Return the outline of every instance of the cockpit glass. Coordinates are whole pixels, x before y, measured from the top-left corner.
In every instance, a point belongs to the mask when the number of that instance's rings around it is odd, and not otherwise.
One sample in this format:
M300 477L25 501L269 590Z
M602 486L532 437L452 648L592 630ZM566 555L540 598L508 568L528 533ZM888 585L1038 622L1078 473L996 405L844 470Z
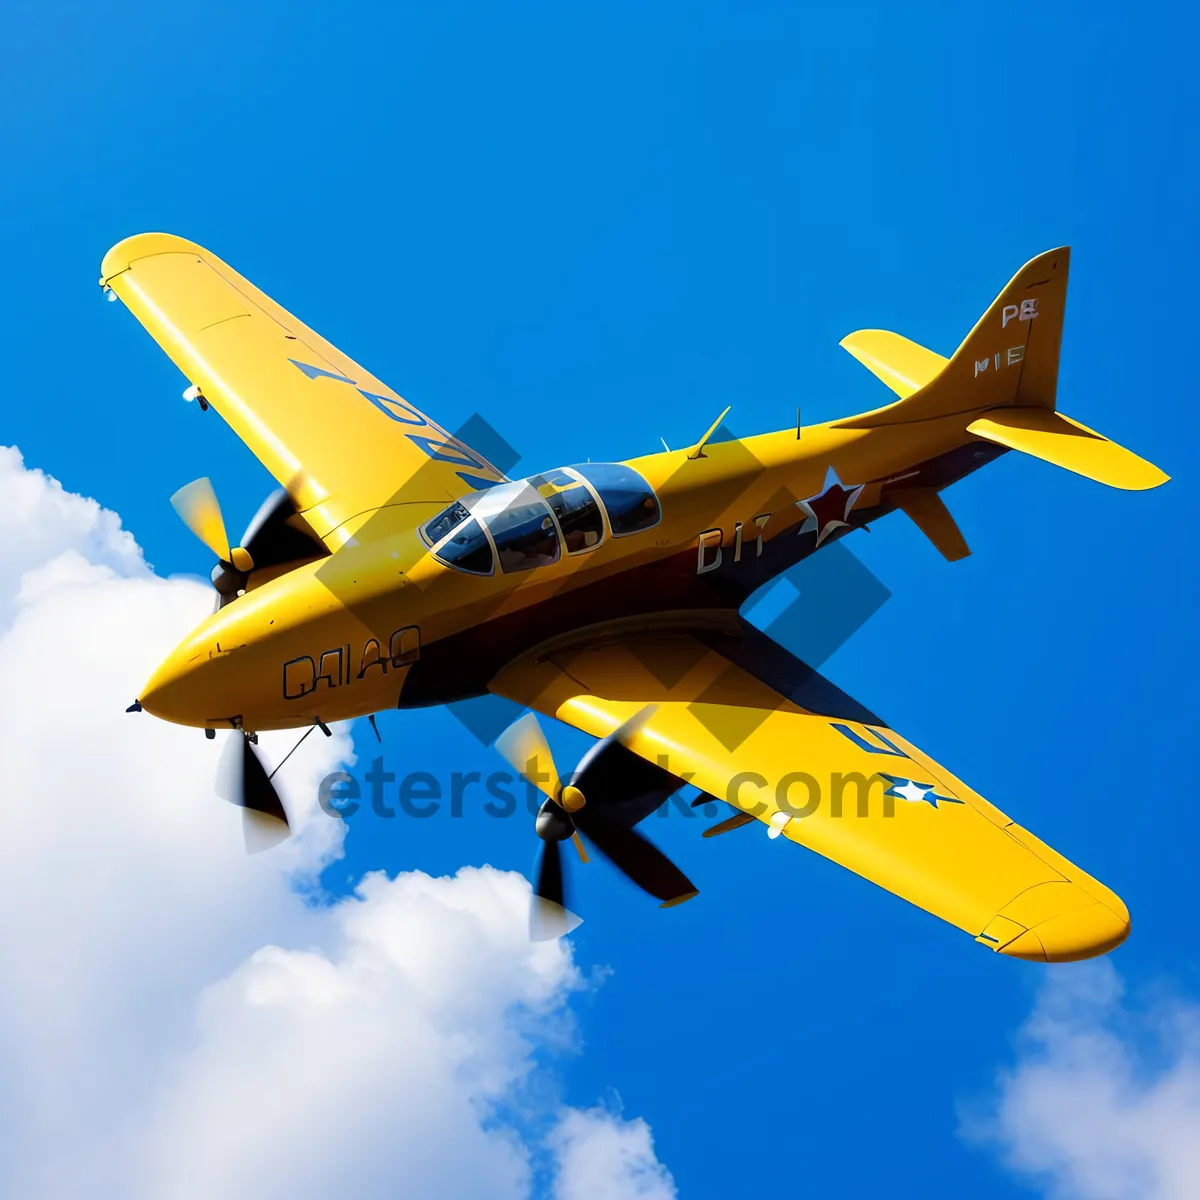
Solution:
M448 540L435 550L435 557L449 565L463 571L484 575L491 575L494 568L492 550L478 521L473 518L459 524Z
M468 518L470 514L464 505L456 501L429 520L423 528L423 534L430 545L435 545L451 530Z
M614 538L639 532L657 525L661 518L661 510L657 499L645 480L635 471L621 464L588 463L575 465L570 469L577 472L594 485L606 508Z
M506 573L513 573L551 564L560 558L560 547L557 532L547 502L527 483L519 482L490 489L475 506L475 510L486 524L495 544L502 570Z
M590 489L573 476L561 470L530 478L530 483L550 505L562 531L567 553L574 554L591 549L600 543L603 537L603 518L596 500Z

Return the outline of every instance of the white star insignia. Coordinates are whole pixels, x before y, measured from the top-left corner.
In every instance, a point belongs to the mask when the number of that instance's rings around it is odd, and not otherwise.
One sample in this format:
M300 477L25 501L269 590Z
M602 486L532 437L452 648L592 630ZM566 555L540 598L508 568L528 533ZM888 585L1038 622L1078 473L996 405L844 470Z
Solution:
M963 804L962 800L950 795L941 795L936 790L936 784L920 784L913 780L881 773L881 777L890 785L883 795L899 798L911 803L927 803L936 810L940 803Z
M920 802L927 801L928 793L933 790L932 786L922 786L910 780L904 784L895 787L894 791L897 796L909 802Z

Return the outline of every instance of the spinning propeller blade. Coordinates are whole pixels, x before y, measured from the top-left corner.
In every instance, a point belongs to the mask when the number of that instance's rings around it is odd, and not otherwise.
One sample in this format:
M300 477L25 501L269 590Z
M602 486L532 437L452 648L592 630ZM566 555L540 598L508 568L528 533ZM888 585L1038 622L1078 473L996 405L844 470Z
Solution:
M539 810L535 828L543 843L534 870L533 904L530 916L530 935L533 940L549 940L571 932L581 921L567 906L567 890L561 846L568 838L573 839L584 862L588 860L578 836L582 832L605 856L633 882L660 900L665 908L696 896L698 890L669 858L629 826L604 815L604 809L586 805L585 789L562 782L540 723L534 714L528 713L512 724L496 741L495 747L516 772L539 788L548 797ZM652 705L640 711L618 731L618 738L633 737L653 712Z
M535 893L538 897L560 907L564 905L564 885L559 841L544 841L536 868Z
M233 731L223 751L218 771L217 795L243 809L243 827L247 853L256 853L274 846L289 836L290 829L286 812L279 797L248 736L239 731Z
M623 745L627 745L651 719L659 707L657 704L652 703L645 705L624 722L611 736Z
M530 913L530 938L534 941L554 940L569 933L581 924L581 919L565 907L563 870L560 841L543 841L535 869L534 897Z
M680 903L698 894L698 889L667 856L634 829L608 820L593 810L585 809L574 818L578 828L614 865L636 884L668 906Z
M495 747L515 771L534 785L552 800L557 801L559 792L559 778L548 743L540 725L533 713L526 713L503 732L495 743Z
M184 523L222 562L231 562L231 552L221 510L210 480L205 476L182 487L170 497L170 502Z

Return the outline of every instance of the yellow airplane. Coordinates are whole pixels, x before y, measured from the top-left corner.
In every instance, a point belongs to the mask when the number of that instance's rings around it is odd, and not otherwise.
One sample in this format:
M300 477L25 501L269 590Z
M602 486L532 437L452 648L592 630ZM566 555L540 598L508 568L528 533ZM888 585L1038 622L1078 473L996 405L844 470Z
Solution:
M1070 251L1042 253L1020 269L949 360L890 331L859 330L841 343L897 395L892 403L854 417L731 441L712 441L721 417L694 446L615 463L577 463L515 481L299 321L209 251L178 237L152 232L121 241L103 258L101 287L122 300L188 378L187 398L216 409L284 488L265 504L237 547L230 545L211 485L200 479L172 497L177 510L216 556L217 608L161 665L132 707L185 726L242 731L230 741L241 777L231 795L251 814L286 823L286 813L253 748L258 731L301 727L494 693L601 739L569 777L560 777L532 712L499 737L496 748L547 795L535 822L543 847L535 885L535 934L550 937L571 927L559 845L581 832L620 869L667 906L695 895L695 885L633 826L687 782L735 810L708 834L762 821L770 834L806 846L958 927L995 952L1045 962L1104 954L1128 936L1129 912L1114 893L1006 816L874 715L738 615L753 590L819 548L899 508L949 561L970 553L940 492L1009 449L1021 451L1113 487L1139 491L1168 479L1158 468L1056 410L1057 374Z

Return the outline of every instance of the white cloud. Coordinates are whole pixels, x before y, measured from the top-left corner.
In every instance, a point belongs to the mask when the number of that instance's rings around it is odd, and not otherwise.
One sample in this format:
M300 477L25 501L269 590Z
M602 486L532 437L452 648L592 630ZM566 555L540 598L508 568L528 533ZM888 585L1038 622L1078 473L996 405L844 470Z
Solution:
M567 992L578 982L567 948L557 943L531 943L524 932L529 892L517 876L485 868L463 870L455 879L433 879L417 873L364 879L357 899L338 904L331 914L333 952L265 947L206 992L200 1005L198 1041L176 1065L132 1141L155 1149L142 1168L141 1191L148 1196L198 1197L376 1195L521 1197L528 1193L530 1170L526 1148L499 1116L530 1071L540 1020L559 1025Z
M549 1139L557 1157L558 1171L554 1192L556 1200L622 1200L635 1197L639 1200L673 1200L677 1193L670 1173L657 1159L649 1126L642 1119L626 1120L601 1108L573 1110L564 1115Z
M1124 1002L1121 979L1106 960L1052 971L1020 1036L1017 1064L1001 1074L991 1113L966 1119L963 1131L969 1139L994 1145L1010 1168L1044 1186L1048 1195L1071 1200L1193 1200L1200 1195L1200 1005L1160 997L1139 1010Z
M243 852L239 813L212 793L221 742L124 710L163 653L211 609L211 591L193 580L157 578L116 516L21 466L18 452L0 448L0 505L22 516L0 539L0 753L6 772L0 819L0 937L0 1194L42 1197L330 1196L527 1196L545 1154L559 1154L562 1195L670 1196L643 1123L610 1119L622 1175L570 1130L573 1111L561 1112L554 1078L536 1065L538 1051L572 1044L569 997L581 983L567 943L531 944L526 935L527 883L483 867L436 881L418 873L364 878L356 895L320 906L305 902L295 887L339 853L343 827L316 807L316 782L353 750L347 734L308 738L282 774L297 836L279 850L249 858ZM278 761L295 739L287 734L262 737L264 755ZM605 1132L600 1118L580 1113L594 1146ZM557 1121L559 1133L550 1147L538 1133Z
M147 573L141 551L130 533L122 528L118 515L100 506L95 500L66 492L58 481L37 470L24 467L21 452L14 447L0 446L0 492L6 504L5 520L0 529L0 605L7 609L17 594L19 580L27 571L41 566L64 551L73 550L86 562L109 567L122 576Z

